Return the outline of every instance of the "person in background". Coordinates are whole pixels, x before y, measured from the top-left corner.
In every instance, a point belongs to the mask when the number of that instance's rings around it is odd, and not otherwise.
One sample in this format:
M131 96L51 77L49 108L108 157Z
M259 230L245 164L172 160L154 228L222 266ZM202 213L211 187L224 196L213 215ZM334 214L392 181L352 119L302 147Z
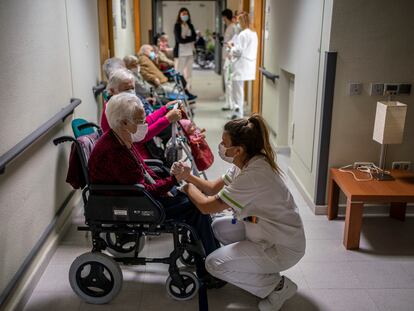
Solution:
M231 77L231 62L228 57L229 51L228 44L233 40L234 36L238 33L236 25L233 21L233 14L231 10L227 9L222 11L222 17L223 21L226 26L225 32L223 38L222 61L223 59L223 73L225 96L225 104L222 108L223 111L233 110L234 106L231 97L231 86L232 82Z
M135 78L135 89L136 93L141 95L142 96L147 97L151 97L152 95L152 91L154 90L156 91L152 85L145 80L144 79L141 74L139 62L137 57L133 55L128 55L123 58L126 68L132 72Z
M202 31L197 30L196 32L196 36L195 47L197 49L202 49L204 52L206 49L206 42L201 32Z
M164 72L165 71L171 68L174 68L175 63L165 55L166 54L157 47L159 46L153 45L153 49L156 55L155 63L157 64L160 70Z
M173 55L173 48L170 47L169 42L168 34L162 33L158 40L158 46L161 51L169 58L173 60L174 56Z
M256 63L258 44L258 40L257 33L253 31L249 28L249 14L243 11L238 17L238 23L242 31L230 41L227 45L230 49L229 54L231 58L231 63L232 69L231 73L232 77L232 100L234 107L230 118L235 119L243 116L244 96L244 81L248 81L255 80L256 74Z
M182 74L187 82L188 86L187 85L188 90L192 90L191 89L192 68L194 59L193 54L194 44L196 40L196 33L193 25L191 19L189 11L185 8L180 8L174 28L174 34L176 43L174 48L175 68L178 72Z
M175 84L168 82L168 78L164 74L157 66L156 59L156 54L152 45L143 45L140 50L139 59L140 70L141 74L146 81L152 84L157 87L161 87L165 94L166 93L173 92L175 89ZM183 82L182 80L185 93L187 95L189 100L194 100L198 97L195 95L190 93L188 89L188 85L184 78Z
M103 70L105 80L108 82L113 72L117 70L118 69L126 68L123 60L115 57L113 57L105 60L102 66L102 72ZM109 89L107 88L102 92L104 102L108 101L110 96Z

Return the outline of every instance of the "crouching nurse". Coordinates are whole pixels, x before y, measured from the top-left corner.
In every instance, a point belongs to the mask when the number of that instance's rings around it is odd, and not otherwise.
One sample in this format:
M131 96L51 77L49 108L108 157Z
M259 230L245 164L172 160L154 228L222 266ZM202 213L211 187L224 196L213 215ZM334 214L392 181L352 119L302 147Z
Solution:
M261 115L254 114L250 118L232 120L225 125L219 150L220 155L224 160L235 164L217 181L207 181L190 174L188 168L182 163L173 169L189 172L185 177L187 184L181 188L202 213L207 214L215 213L231 208L235 217L217 217L212 226L216 237L224 246L210 254L206 260L206 269L214 276L237 286L263 299L259 304L259 310L279 310L285 301L293 296L297 290L296 284L287 277L281 276L280 272L288 269L298 263L305 253L305 238L303 225L293 198L282 179L281 172L274 160L275 155L269 142L268 130Z

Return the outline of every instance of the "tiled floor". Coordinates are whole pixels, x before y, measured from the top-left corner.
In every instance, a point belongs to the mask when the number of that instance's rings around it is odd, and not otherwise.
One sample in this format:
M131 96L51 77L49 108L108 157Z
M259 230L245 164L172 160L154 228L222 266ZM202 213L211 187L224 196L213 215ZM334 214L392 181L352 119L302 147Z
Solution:
M307 253L299 264L284 273L298 284L299 292L283 306L282 310L306 311L315 310L414 311L414 218L409 218L404 223L387 218L365 218L361 240L361 251L346 251L341 243L344 226L343 219L329 222L325 216L316 216L312 214L290 180L286 181L294 196L303 219L307 238ZM82 216L73 218L73 225L56 252L24 310L60 310L134 310L138 311L165 310L176 311L197 310L197 299L185 302L174 301L167 296L164 285L168 274L165 266L160 264L135 267L122 267L124 282L120 295L108 305L92 305L84 303L72 292L68 280L68 271L71 263L79 255L90 250L90 242L84 234L76 231L76 225L82 223ZM196 72L194 80L194 92L200 96L196 118L197 125L207 128L207 137L211 148L215 151L220 139L222 127L226 121L224 114L220 111L221 103L216 100L220 95L221 78L210 72ZM258 299L230 284L219 290L212 290L208 292L210 310L257 310ZM167 236L148 239L142 255L153 256L166 256L169 252L171 241ZM228 165L217 157L215 163L209 171L209 177L214 178L222 174ZM288 165L287 155L279 155L278 161L285 171Z

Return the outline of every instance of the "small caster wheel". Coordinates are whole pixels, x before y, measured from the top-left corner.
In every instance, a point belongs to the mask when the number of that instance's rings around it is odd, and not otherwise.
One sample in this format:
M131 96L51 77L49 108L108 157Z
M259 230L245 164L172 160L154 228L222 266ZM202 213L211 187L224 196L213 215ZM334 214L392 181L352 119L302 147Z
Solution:
M110 256L97 252L89 252L81 255L75 259L70 268L69 273L69 282L74 292L87 303L96 304L104 304L109 302L117 296L122 287L123 277L122 272L118 264Z
M179 301L188 300L192 299L198 292L200 284L198 279L193 273L185 271L180 271L179 276L181 279L181 285L176 282L169 276L166 282L166 288L168 295L174 299Z

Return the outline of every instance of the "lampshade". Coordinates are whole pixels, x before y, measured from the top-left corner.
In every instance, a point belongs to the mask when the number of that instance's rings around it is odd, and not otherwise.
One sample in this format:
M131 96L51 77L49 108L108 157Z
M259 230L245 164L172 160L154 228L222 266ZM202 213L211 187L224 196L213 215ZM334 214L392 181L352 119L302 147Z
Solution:
M407 105L397 101L385 101L383 102L377 102L374 130L373 135L373 139L381 144L398 144L402 143L407 107Z

